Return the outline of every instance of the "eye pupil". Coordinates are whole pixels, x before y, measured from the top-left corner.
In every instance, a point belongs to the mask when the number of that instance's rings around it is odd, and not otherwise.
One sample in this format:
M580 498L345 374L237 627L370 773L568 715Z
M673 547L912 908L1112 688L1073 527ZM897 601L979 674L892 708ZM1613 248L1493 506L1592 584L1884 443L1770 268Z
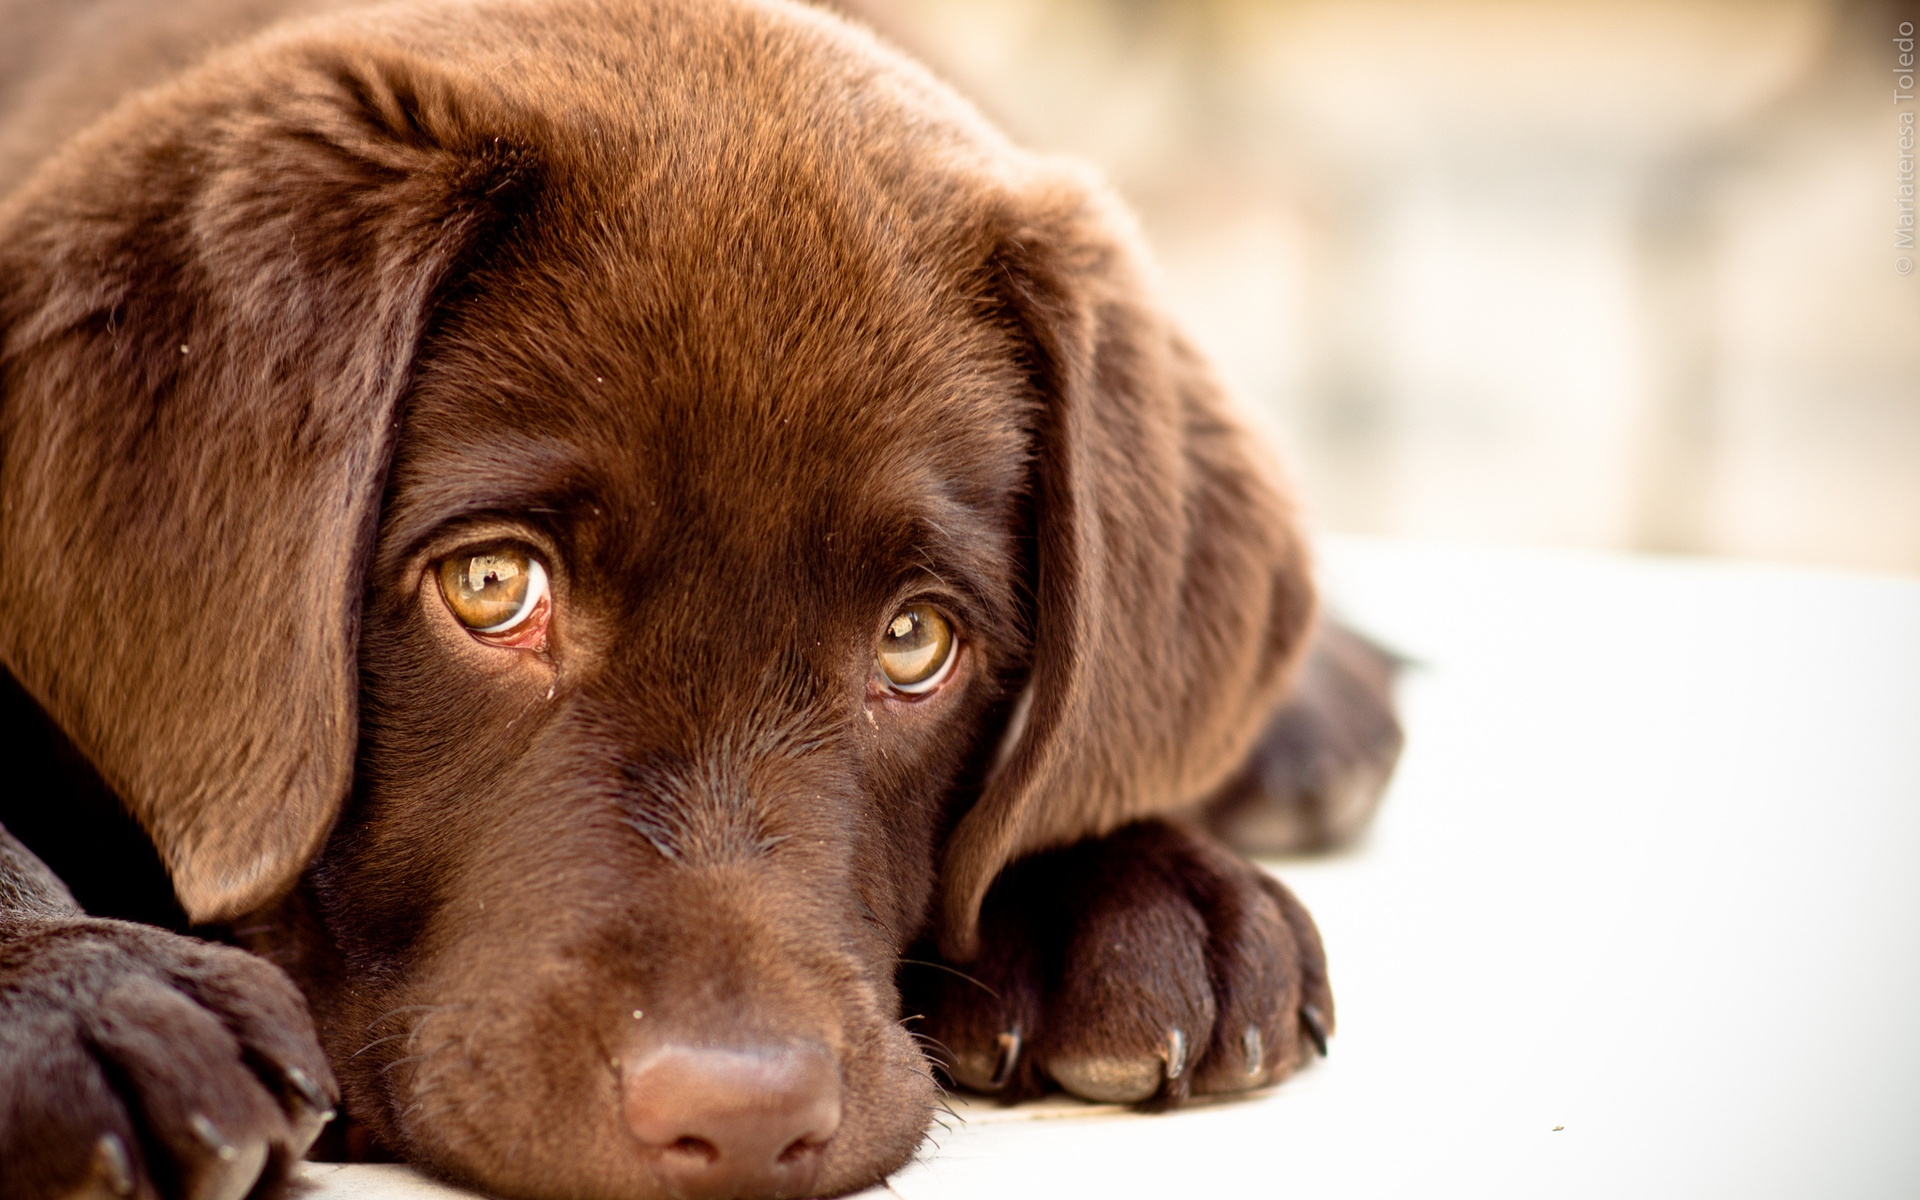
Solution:
M471 561L469 571L469 591L480 592L495 584L510 580L520 573L512 563L501 563L495 555L474 556Z

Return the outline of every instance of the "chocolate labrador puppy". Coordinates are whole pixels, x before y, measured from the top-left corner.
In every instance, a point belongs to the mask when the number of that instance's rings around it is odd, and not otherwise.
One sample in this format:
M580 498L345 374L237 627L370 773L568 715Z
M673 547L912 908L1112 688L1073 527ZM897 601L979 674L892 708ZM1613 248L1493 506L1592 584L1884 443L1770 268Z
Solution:
M1284 491L1199 358L1155 304L1125 215L1083 172L1015 149L930 75L842 19L780 0L441 0L278 19L324 3L11 3L0 83L0 638L8 772L0 845L0 1196L231 1200L276 1186L335 1110L332 1150L387 1153L509 1198L834 1195L878 1181L915 1153L945 1081L1017 1099L1047 1088L1154 1107L1272 1084L1325 1044L1335 1014L1313 921L1285 889L1202 830L1208 821L1267 850L1340 838L1363 820L1398 747L1380 655L1317 618L1305 550Z

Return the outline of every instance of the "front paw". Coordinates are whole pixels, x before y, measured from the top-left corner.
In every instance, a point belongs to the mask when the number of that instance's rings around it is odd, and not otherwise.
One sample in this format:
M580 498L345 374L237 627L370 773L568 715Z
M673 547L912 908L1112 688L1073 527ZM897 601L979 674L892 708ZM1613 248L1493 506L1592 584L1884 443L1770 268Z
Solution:
M1261 1087L1289 1075L1310 1054L1323 1052L1335 1018L1321 943L1310 916L1280 883L1203 835L1171 823L1145 821L1109 836L1018 862L996 883L983 908L980 957L963 967L913 967L903 978L911 1011L923 1012L933 1053L956 1083L1014 1100L1043 1091L1049 1081L1085 1099L1166 1107L1195 1095Z
M150 1200L239 1200L261 1182L281 1179L330 1118L338 1093L303 1000L283 972L253 955L128 922L75 918L17 920L0 932L0 1200L100 1200L135 1196Z

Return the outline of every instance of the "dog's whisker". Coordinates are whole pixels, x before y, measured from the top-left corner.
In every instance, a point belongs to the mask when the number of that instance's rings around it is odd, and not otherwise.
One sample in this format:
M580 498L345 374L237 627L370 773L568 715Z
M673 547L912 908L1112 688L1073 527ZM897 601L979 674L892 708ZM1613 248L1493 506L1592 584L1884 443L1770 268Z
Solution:
M958 977L984 990L997 1001L1001 1000L1000 992L969 974L946 964L932 961L904 958L897 958L895 962L902 965L919 966L939 970Z
M409 1031L407 1043L407 1049L411 1051L417 1049L420 1036L430 1020L444 1010L440 1009L424 1015L415 1022ZM471 1036L471 1029L468 1035Z
M408 1105L400 1114L400 1118L403 1122L412 1123L419 1123L429 1121L444 1113L454 1110L459 1107L457 1102L439 1105L429 1110L422 1110L418 1104Z
M957 1056L951 1047L942 1041L929 1035L910 1032L910 1037L923 1051L930 1050L937 1052L938 1056L950 1061L955 1060Z
M414 1031L410 1030L388 1035L370 1041L350 1055L350 1059L356 1059L373 1048L385 1043L405 1039L411 1039Z
M414 1004L399 1006L385 1011L368 1022L365 1029L370 1032L375 1026L388 1019L403 1013L426 1010L430 1013L452 1007L448 1004Z
M424 1061L432 1056L432 1052L411 1055L394 1059L382 1065L378 1069L379 1073L384 1074L396 1067L406 1064Z

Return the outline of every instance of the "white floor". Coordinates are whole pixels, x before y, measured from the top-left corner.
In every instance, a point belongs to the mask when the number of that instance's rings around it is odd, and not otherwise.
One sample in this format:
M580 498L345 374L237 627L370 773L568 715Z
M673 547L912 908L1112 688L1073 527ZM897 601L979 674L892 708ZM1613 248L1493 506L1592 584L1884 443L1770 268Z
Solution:
M931 1200L1065 1196L1516 1197L1918 1197L1920 1182L1920 583L1752 567L1338 540L1323 551L1326 587L1343 613L1421 663L1404 684L1410 743L1397 781L1367 845L1336 859L1276 865L1318 918L1329 948L1341 1024L1329 1059L1263 1097L1153 1117L1057 1101L1008 1110L964 1102L916 1163L867 1196ZM441 1191L401 1168L305 1166L315 1200L383 1199Z

